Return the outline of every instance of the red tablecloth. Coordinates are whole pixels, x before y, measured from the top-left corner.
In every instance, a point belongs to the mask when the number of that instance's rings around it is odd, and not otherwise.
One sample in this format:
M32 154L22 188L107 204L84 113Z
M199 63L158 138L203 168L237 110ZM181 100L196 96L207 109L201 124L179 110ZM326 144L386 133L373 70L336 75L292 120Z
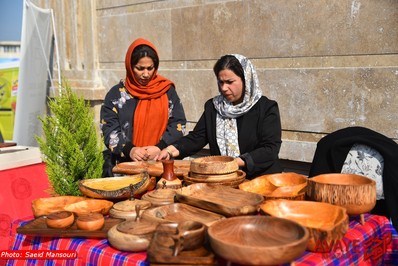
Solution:
M335 244L330 252L326 253L318 253L306 252L300 257L294 261L294 265L398 265L398 234L392 226L390 222L384 217L366 214L365 218L366 221L364 225L359 224L359 219L354 218L350 220L349 229L344 238L339 244ZM59 238L37 237L16 234L10 244L10 249L15 250L76 250L77 254L77 258L72 260L15 260L2 261L10 265L122 265L150 265L146 260L146 252L135 253L121 252L110 247L108 241L105 239L100 240L75 238ZM13 231L26 221L16 221L13 225ZM348 250L347 248L345 243L350 243Z
M46 191L49 187L48 177L45 171L45 163L40 163L1 171L0 172L0 250L6 249L9 241L11 225L14 220L23 218L33 216L31 204L34 199L42 197L48 197L50 196Z

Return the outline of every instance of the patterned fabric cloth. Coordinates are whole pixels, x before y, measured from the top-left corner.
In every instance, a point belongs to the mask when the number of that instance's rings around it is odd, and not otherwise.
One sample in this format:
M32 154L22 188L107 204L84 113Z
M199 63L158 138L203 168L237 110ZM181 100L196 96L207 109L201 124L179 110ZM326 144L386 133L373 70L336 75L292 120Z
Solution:
M342 168L341 172L362 175L368 177L372 179L376 182L376 196L377 200L384 199L383 184L382 178L384 165L384 160L381 154L376 150L366 145L357 143L353 145L347 156Z
M314 266L321 265L325 266L334 265L398 265L398 234L387 218L383 216L364 214L365 224L361 226L359 217L351 217L349 225L349 229L342 240L337 243L328 243L330 247L330 252L320 253L306 252L290 264L284 265L309 266ZM119 265L150 265L146 258L146 252L125 252L119 251L111 247L106 239L59 238L41 237L28 236L19 234L15 234L15 229L19 226L26 224L26 221L18 220L13 223L13 237L9 245L11 250L75 250L77 253L77 258L73 260L11 260L5 261L5 265ZM222 260L220 260L220 265L223 265ZM0 260L2 266L4 261Z
M213 103L217 112L216 122L217 126L216 132L217 138L217 143L219 147L221 155L226 155L236 157L240 156L240 152L238 140L238 133L236 121L236 118L246 113L255 105L262 95L257 74L255 68L247 57L237 54L233 54L239 61L244 71L245 83L245 93L242 103L235 105L231 103L221 94L213 98Z

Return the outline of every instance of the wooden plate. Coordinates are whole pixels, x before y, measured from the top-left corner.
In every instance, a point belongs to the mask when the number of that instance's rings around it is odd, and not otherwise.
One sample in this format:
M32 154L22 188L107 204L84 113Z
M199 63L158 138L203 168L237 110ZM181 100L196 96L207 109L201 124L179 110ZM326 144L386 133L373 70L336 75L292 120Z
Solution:
M176 191L176 197L177 201L204 209L225 215L226 217L257 213L258 207L264 200L263 196L257 194L236 189L226 186L216 186L204 183L196 183L198 184L193 184Z
M45 215L35 219L22 226L18 227L16 231L20 234L37 236L48 237L63 237L67 238L71 237L94 238L107 238L107 233L110 228L119 223L123 221L122 219L110 218L105 218L105 222L103 227L99 230L91 231L78 229L75 222L73 223L71 227L64 229L57 229L49 228L46 224L46 219Z
M309 237L307 249L313 252L317 252L321 250L316 250L321 241L326 241L326 243L331 243L342 239L348 230L348 216L344 208L330 204L312 201L271 200L268 200L260 205L261 212L269 215L294 221L306 227L309 231Z
M167 205L161 206L146 210L142 213L142 218L145 219L161 223L176 222L190 221L194 221L199 222L208 226L218 220L226 218L224 216L208 211L181 203L174 203Z
M163 173L163 166L161 161L142 161L138 162L127 162L121 163L115 166L112 171L115 173L124 174L138 174L147 171L150 176L160 177ZM174 172L176 176L180 177L189 172L191 160L174 160Z

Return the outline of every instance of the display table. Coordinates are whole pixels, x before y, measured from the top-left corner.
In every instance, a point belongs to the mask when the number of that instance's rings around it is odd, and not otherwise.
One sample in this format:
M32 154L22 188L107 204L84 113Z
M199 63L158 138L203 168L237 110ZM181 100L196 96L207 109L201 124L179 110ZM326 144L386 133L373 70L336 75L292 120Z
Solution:
M398 237L397 233L388 220L384 217L366 214L364 226L359 223L359 217L355 217L350 220L349 229L343 240L333 245L330 252L326 253L318 253L306 252L294 261L294 265L398 265ZM141 252L135 253L119 251L109 246L107 239L58 238L53 238L15 234L10 244L12 250L23 252L27 250L71 250L76 251L76 259L52 260L50 265L150 265L146 260L146 252ZM6 261L8 265L43 265L51 261L39 260L16 259ZM13 228L13 232L15 233L16 228L27 221L14 221Z
M47 192L49 185L48 178L45 169L45 165L42 161L39 149L34 147L27 147L15 146L0 149L0 235L0 250L7 249L12 225L13 221L27 217L33 216L31 204L33 199L50 196Z

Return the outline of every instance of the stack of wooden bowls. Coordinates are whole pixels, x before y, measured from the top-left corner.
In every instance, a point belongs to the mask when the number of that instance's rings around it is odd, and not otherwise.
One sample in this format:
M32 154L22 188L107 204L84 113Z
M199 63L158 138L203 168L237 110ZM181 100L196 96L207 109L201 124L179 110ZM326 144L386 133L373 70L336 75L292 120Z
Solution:
M237 188L245 179L246 173L240 170L235 158L228 156L208 156L197 158L192 160L190 166L190 172L184 176L184 180L186 185L197 183L206 183L214 185L223 185L232 187Z

